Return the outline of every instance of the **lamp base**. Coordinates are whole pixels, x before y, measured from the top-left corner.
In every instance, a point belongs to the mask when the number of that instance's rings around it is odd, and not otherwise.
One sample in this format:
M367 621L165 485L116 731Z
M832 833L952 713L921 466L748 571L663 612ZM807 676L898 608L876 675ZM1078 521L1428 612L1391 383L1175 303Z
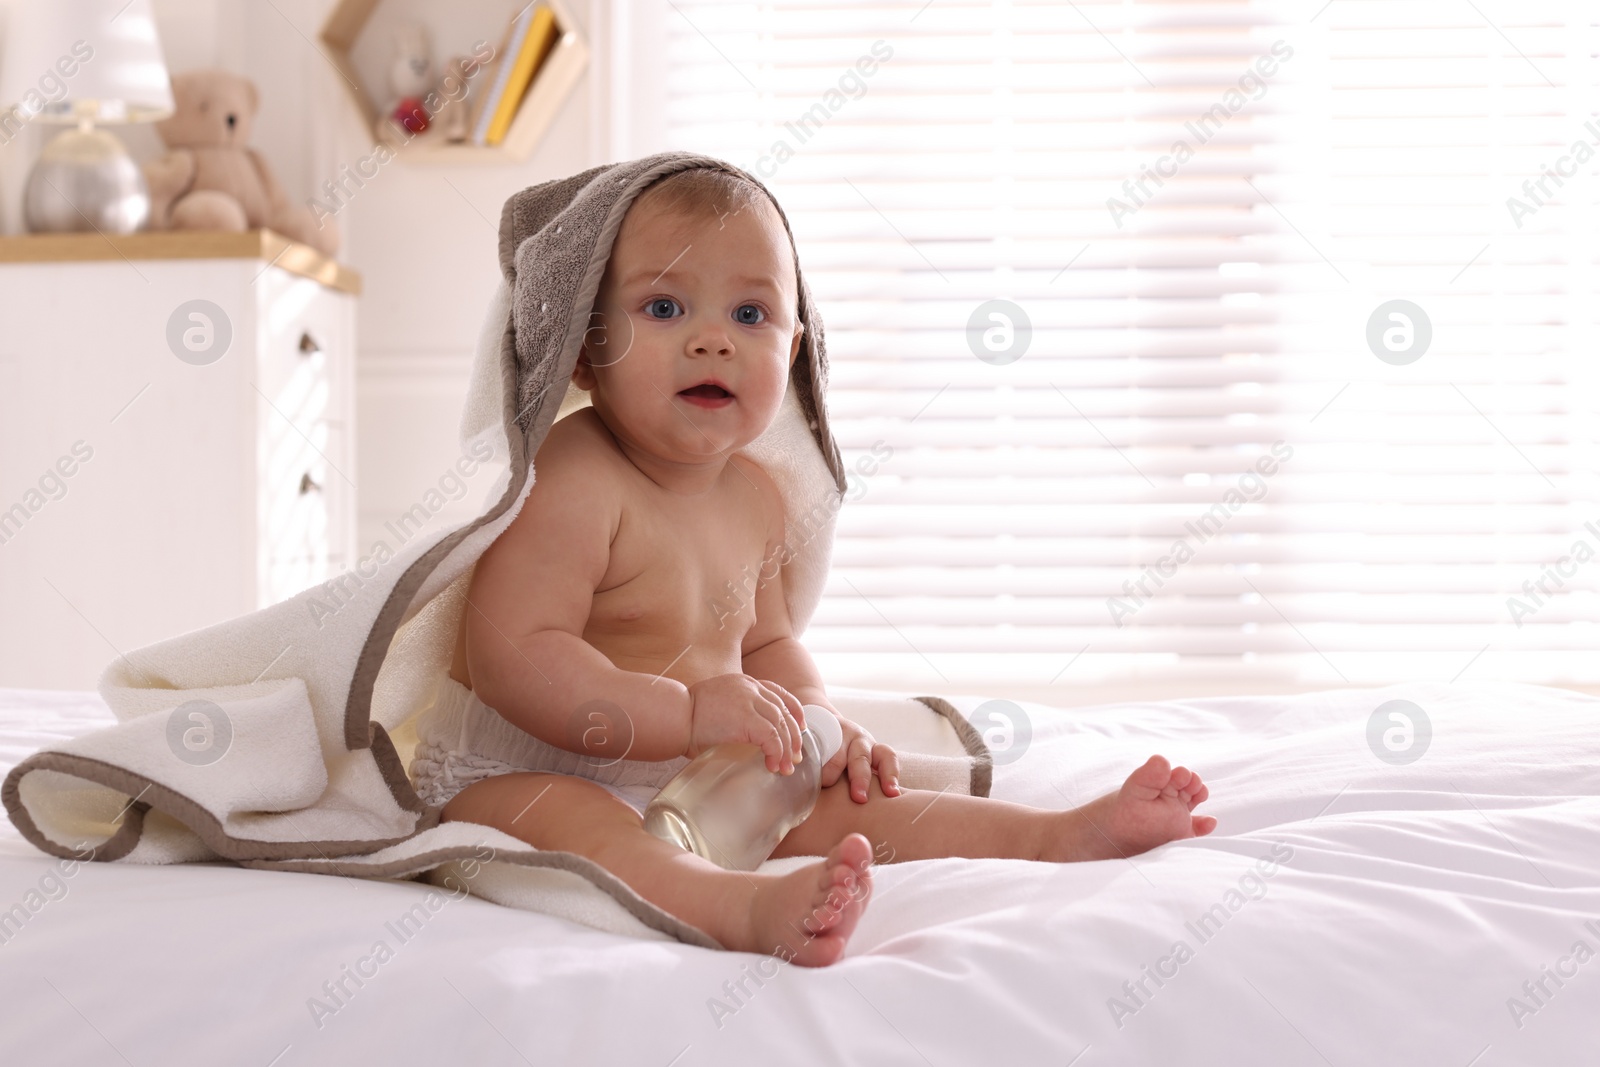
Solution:
M143 173L114 134L87 126L65 131L48 143L30 172L24 196L24 220L29 232L68 232L93 230L107 234L129 234L138 231L149 219L151 206L149 192Z

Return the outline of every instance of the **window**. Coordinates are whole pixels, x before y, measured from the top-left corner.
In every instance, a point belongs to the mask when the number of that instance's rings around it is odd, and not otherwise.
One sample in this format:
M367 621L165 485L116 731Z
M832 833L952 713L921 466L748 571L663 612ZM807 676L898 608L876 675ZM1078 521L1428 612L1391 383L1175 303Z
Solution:
M829 333L831 415L847 466L876 449L890 454L841 513L828 591L804 639L833 684L1071 699L1084 693L1266 691L1424 679L1595 683L1600 501L1595 479L1597 235L1596 17L1578 3L1171 2L849 4L676 0L633 13L623 152L686 148L725 158L763 177L784 205Z

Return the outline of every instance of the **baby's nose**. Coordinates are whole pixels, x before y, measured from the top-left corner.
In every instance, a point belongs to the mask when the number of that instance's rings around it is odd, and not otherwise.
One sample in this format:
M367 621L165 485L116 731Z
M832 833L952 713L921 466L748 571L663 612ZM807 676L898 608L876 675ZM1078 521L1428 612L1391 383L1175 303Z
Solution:
M726 355L733 351L733 344L727 332L712 326L698 333L692 350L701 354L714 353Z

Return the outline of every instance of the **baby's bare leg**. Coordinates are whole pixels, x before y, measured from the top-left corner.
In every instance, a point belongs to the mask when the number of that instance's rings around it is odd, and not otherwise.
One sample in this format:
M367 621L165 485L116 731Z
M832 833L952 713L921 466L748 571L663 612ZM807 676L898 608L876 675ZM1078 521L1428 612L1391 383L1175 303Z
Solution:
M1056 813L989 798L928 790L904 789L896 796L885 795L876 776L870 780L868 802L859 804L850 797L847 776L842 775L835 784L822 790L813 813L780 842L772 857L821 854L827 840L854 831L865 835L873 845L875 862L893 862L946 857L1039 859Z
M1170 841L1211 833L1217 820L1192 813L1210 794L1200 776L1155 755L1129 775L1121 788L1071 810L1040 809L984 797L908 789L893 797L885 795L876 776L871 779L867 803L859 804L850 797L846 776L822 791L812 815L780 842L773 856L821 854L827 843L846 833L859 832L871 841L876 862L891 862L944 857L1011 858L1057 862L1106 859L1136 855Z
M658 907L704 931L730 950L770 952L802 965L827 964L839 959L871 893L871 845L859 835L845 831L817 853L827 859L784 875L727 871L644 831L639 813L597 784L570 775L526 772L500 775L474 783L447 803L442 818L489 825L543 850L571 852L593 860Z

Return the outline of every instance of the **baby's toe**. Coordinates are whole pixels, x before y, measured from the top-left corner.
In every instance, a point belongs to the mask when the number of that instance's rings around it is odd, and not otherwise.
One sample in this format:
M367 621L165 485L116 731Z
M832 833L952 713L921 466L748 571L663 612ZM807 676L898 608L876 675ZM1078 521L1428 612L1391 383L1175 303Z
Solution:
M1165 758L1158 754L1152 756L1129 775L1124 787L1133 787L1139 790L1152 789L1157 794L1163 793L1170 780L1170 765Z

